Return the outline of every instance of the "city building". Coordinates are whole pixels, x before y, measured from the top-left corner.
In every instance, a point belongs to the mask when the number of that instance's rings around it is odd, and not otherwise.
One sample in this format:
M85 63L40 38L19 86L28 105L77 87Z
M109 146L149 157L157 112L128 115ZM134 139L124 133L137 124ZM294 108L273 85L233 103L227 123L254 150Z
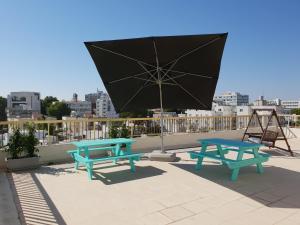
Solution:
M265 106L269 104L271 102L266 100L265 101L264 96L259 96L259 98L253 102L253 106Z
M287 110L290 110L300 108L300 100L282 100L281 103L282 107Z
M236 107L235 106L225 105L217 103L214 102L212 105L212 110L201 110L189 109L185 111L188 117L194 117L201 116L205 117L214 116L234 116L236 111Z
M39 116L41 112L41 108L40 93L36 92L27 92L23 91L25 92L11 92L7 97L7 107L6 109L8 121L9 119L20 118L30 118L37 117Z
M212 110L201 110L189 109L185 111L185 112L188 118L189 117L207 117L216 116L220 116L221 114L216 112Z
M282 100L278 98L277 98L273 100L268 100L264 99L264 96L260 96L259 99L255 100L253 103L254 106L281 106L280 111L281 109L283 113L290 113L291 110L294 109L300 108L300 100Z
M267 100L267 104L270 105L282 105L282 100L278 98L271 100Z
M220 104L221 103L223 103L225 105L235 106L244 105L248 105L249 103L249 95L243 95L238 92L226 92L222 94L214 96L214 101Z
M96 114L96 102L98 98L99 100L104 93L102 92L104 91L99 91L98 88L96 93L90 93L85 95L85 101L91 102L92 109L92 113L95 114Z
M163 112L163 117L177 117L177 113L175 112ZM156 112L153 114L153 118L160 118L161 114L160 112Z
M71 110L71 115L74 117L86 117L91 116L92 112L92 109L91 102L87 101L80 101L78 100L78 96L75 92L71 101L67 101L65 102Z
M213 108L214 111L222 116L234 116L236 113L236 106L222 105L215 105Z
M113 105L111 100L108 94L107 93L103 93L99 99L97 99L96 104L96 115L97 117L114 118L119 117L119 116L116 112Z

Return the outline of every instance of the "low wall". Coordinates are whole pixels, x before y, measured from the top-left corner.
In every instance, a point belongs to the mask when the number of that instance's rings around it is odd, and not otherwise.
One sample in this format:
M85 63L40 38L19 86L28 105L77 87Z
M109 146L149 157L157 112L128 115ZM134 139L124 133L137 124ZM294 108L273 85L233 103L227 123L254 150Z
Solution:
M207 138L213 138L215 137L229 139L242 139L243 131L221 131L223 132L201 133L190 133L176 134L168 135L164 136L164 145L166 150L185 148L190 148L200 146L197 140ZM39 149L40 160L41 164L56 163L70 162L72 160L70 156L67 152L69 150L75 149L75 146L71 144L55 144L47 146L40 146ZM135 142L132 147L133 147L133 152L138 152L145 153L150 152L153 150L160 149L160 145L161 141L159 136L150 137L145 137L134 138ZM4 151L0 151L0 168L5 168L5 160L6 154ZM96 151L90 154L93 155L99 155L99 152Z

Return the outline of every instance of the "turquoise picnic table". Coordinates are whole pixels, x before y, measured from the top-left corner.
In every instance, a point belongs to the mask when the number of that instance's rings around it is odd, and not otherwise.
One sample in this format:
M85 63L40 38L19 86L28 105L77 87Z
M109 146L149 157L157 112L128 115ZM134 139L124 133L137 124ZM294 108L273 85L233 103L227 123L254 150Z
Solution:
M259 148L263 146L261 144L245 142L236 140L232 140L216 138L208 139L197 140L201 145L201 151L199 152L196 151L190 152L190 157L193 159L197 159L196 168L198 170L200 170L202 166L203 160L205 157L217 160L222 162L222 164L228 166L228 168L232 170L231 179L233 181L237 180L240 168L247 166L254 165L256 164L257 172L259 173L263 173L263 168L262 163L268 161L270 155L268 154L259 152ZM233 151L237 152L237 156L236 159L232 159L225 157L228 152ZM254 156L251 158L243 158L244 154L249 154ZM211 149L207 148L210 146L216 146L216 148Z
M135 173L135 167L134 162L140 159L141 153L132 153L132 144L135 142L131 139L125 138L114 138L112 139L104 139L88 140L72 142L70 143L76 146L76 149L68 151L71 155L74 160L75 164L75 169L77 170L80 164L84 164L87 170L89 179L92 180L93 168L94 163L99 162L108 161L112 161L115 163L121 159L128 159L130 164L131 171ZM111 151L113 155L97 158L90 158L90 151ZM121 147L125 145L125 149Z

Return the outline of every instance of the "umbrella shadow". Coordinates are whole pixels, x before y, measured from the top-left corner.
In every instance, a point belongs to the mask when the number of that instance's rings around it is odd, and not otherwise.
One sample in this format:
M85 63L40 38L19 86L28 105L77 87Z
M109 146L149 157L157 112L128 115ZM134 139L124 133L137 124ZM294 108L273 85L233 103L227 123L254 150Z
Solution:
M152 177L161 175L167 171L165 171L152 166L146 166L140 167L142 166L136 166L136 172L131 172L130 169L126 168L125 170L120 170L111 172L103 172L103 167L93 169L93 180L98 180L102 182L107 185L111 185L125 182L137 180ZM106 168L110 168L115 166L108 166L110 167L104 167ZM125 165L127 164L123 164L121 165Z
M65 164L61 166L60 165L50 166L42 166L37 169L30 171L36 174L45 174L49 175L58 176L69 174L73 174L77 172L73 170L74 166L73 164L69 164L65 165Z
M292 149L294 156L291 156L290 153L276 148L272 148L270 149L263 149L260 151L268 154L269 154L273 157L289 159L300 158L300 153L299 153L300 151L298 150Z
M298 196L300 181L300 173L298 172L275 166L264 166L265 172L261 174L256 173L256 166L251 166L245 167L240 169L238 180L234 182L230 181L231 171L226 166L209 164L211 165L203 165L202 169L198 172L195 168L195 164L188 164L172 163L170 164L205 179L239 193L260 203L269 207L280 208L300 208L300 198L294 198L294 196Z

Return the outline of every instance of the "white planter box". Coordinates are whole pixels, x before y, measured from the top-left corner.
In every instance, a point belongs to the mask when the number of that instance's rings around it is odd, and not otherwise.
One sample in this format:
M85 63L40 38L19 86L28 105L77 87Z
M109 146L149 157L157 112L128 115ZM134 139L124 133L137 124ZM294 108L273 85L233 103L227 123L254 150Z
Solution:
M29 169L34 169L39 167L39 156L35 156L37 157L22 158L14 159L5 159L6 163L7 170L12 171L24 170Z

